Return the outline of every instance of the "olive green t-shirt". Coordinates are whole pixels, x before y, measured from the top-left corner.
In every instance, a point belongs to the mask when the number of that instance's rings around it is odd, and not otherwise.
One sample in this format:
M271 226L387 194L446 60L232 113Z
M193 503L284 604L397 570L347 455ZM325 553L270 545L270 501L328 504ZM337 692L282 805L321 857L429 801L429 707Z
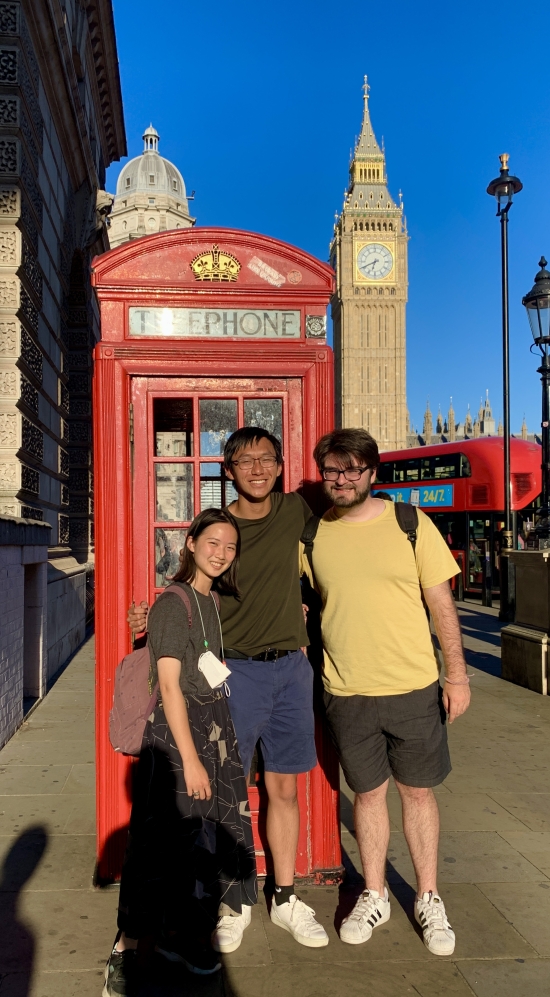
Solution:
M224 647L250 655L256 654L269 647L291 650L307 645L308 641L303 615L299 571L299 540L305 524L311 515L311 511L302 497L296 493L271 493L271 511L267 516L257 520L237 519L241 534L241 551L238 581L241 599L230 596L221 596L221 613Z

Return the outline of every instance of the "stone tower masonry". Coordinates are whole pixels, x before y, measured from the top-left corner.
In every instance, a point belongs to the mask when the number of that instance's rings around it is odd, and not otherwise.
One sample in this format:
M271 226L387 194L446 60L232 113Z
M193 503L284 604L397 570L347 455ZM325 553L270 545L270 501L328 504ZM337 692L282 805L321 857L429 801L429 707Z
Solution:
M371 125L368 101L369 88L365 77L363 122L350 167L350 180L342 211L336 222L330 257L337 276L336 289L332 302L336 372L336 424L345 427L363 427L374 435L382 451L406 447L407 430L405 313L407 298L407 235L402 204L396 205L388 191L384 150L379 147Z

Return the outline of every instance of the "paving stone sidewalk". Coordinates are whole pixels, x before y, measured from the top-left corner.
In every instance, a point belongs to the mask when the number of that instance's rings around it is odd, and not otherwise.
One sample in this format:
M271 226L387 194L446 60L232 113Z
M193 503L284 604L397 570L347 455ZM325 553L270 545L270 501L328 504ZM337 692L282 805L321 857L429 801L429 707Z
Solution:
M388 867L393 916L364 946L347 946L340 942L335 927L350 907L361 884L359 859L353 831L351 791L343 786L341 817L348 881L342 889L319 887L300 890L302 898L314 908L331 936L327 949L306 950L270 922L262 895L240 950L224 959L224 972L213 978L197 978L183 971L170 971L143 990L143 997L345 997L374 994L378 997L524 997L549 997L550 983L550 701L500 680L497 611L463 603L460 608L472 672L473 702L469 713L449 729L454 770L438 792L441 814L440 888L458 938L454 957L440 960L428 954L412 918L413 880L395 789L390 794L392 833ZM94 639L82 647L56 685L0 754L0 826L1 870L0 997L100 997L103 969L115 931L117 889L92 889L95 850L94 829L93 689Z

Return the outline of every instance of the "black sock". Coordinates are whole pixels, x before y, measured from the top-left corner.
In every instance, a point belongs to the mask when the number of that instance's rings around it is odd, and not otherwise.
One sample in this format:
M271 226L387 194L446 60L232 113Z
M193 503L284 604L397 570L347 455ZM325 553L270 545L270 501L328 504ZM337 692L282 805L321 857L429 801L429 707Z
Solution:
M295 893L294 885L288 886L281 886L275 885L275 893L274 891L275 902L277 906L281 905L289 901L291 896Z

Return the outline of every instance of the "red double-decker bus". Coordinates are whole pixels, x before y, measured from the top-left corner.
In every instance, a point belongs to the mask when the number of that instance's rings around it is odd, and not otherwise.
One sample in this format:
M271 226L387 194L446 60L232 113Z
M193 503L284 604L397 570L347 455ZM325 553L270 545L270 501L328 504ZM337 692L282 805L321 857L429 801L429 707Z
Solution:
M483 588L488 558L492 575L491 588L499 589L499 534L504 525L503 441L502 437L488 437L383 453L374 489L388 493L394 501L410 502L429 514L440 530L462 570L455 583L456 596L460 599L463 591L480 592ZM511 496L512 510L517 517L518 532L521 538L527 520L533 520L536 500L541 490L541 448L537 443L511 438Z

